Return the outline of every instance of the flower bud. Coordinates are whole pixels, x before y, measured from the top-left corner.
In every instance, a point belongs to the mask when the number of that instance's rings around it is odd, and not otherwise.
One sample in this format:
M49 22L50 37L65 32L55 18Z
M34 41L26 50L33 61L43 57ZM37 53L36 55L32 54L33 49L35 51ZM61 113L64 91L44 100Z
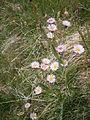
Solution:
M58 19L60 16L60 11L58 11L57 16Z
M69 15L69 14L67 10L65 10L64 14L67 18Z

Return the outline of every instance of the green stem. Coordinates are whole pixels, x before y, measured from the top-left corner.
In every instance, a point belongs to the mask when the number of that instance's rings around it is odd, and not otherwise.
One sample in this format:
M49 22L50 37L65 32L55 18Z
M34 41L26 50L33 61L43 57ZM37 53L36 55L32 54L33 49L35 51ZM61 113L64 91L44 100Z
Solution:
M89 50L84 38L84 37L81 31L79 29L78 31L81 37L86 48L89 54Z

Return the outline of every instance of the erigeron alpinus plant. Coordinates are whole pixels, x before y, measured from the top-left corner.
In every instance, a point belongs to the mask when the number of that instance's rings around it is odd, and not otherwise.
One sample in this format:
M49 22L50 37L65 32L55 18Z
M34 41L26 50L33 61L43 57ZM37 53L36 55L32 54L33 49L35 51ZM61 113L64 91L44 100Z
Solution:
M88 74L88 70L89 66L87 62L89 54L86 54L86 45L87 45L89 49L89 43L90 37L89 28L90 28L88 24L90 20L89 16L90 12L89 5L89 0L72 0L70 3L70 0L0 0L0 28L1 32L0 37L0 81L0 120L29 120L33 119L46 120L89 120L89 110L88 106L89 90L87 90L89 81ZM50 33L54 33L53 39L48 39L46 34L49 32L47 28L49 24L56 24L57 30ZM79 44L79 43L83 45L85 49L84 54L73 53L73 46ZM50 66L55 62L59 62L59 68L55 71L51 71ZM55 77L55 82L51 83L47 80L47 76L53 74ZM60 45L63 45L65 49L63 52L58 53L55 48L56 48ZM39 67L35 65L36 68L30 68L30 63L35 61L39 63ZM42 92L40 94L36 94L35 90L38 86L42 88ZM62 25L62 19L63 19L65 25L66 21L71 22L71 26L69 27ZM47 58L51 60L50 64L45 63L41 60L44 58ZM44 21L47 21L48 16L54 16L54 19L49 19L50 23ZM77 32L77 27L78 25L80 35L83 39L83 44L80 37ZM68 62L68 66L64 61L62 62L60 58L62 58ZM62 72L63 64L67 65ZM43 35L43 25L46 30ZM39 17L38 24L37 26L37 20ZM88 26L88 32L86 31ZM84 42L88 44L84 45ZM53 45L51 44L53 41Z
M69 85L71 83L68 83L68 77L69 63L66 59L64 55L67 49L64 45L60 44L56 46L55 45L55 34L54 32L58 29L56 25L56 21L55 18L49 18L47 21L49 24L47 28L49 32L47 34L48 40L52 49L52 55L53 53L55 57L56 58L51 60L51 59L47 57L48 58L41 58L41 62L37 61L32 61L31 65L31 69L32 67L33 71L35 71L40 70L38 71L42 74L37 75L39 76L39 80L36 81L34 85L34 90L32 93L31 101L32 99L36 99L38 100L37 103L40 99L41 104L38 105L40 106L37 106L36 110L32 111L32 113L30 113L30 118L33 120L38 119L36 120L40 120L46 118L46 120L52 120L50 119L57 120L62 120L63 114L63 108L65 100L68 99L69 96L72 96L72 91ZM72 50L76 55L78 54L82 54L84 51L84 49L82 45L76 44L78 45L74 45ZM71 23L68 21L62 21L62 25L69 27L71 26ZM70 81L72 84L74 76L72 76L72 81ZM32 104L32 107L34 107L34 104ZM28 107L27 104L26 105L25 103L26 107ZM76 69L76 68L73 68L73 70ZM72 72L73 73L75 71L72 71ZM39 111L38 113L36 112ZM73 66L75 67L75 65ZM43 106L42 104L43 102ZM37 78L38 80L38 77Z

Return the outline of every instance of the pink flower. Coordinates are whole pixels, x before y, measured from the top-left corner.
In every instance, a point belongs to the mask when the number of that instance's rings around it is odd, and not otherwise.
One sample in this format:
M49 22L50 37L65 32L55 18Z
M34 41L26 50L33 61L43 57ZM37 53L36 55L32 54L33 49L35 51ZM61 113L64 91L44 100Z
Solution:
M47 81L50 83L54 83L56 81L55 76L56 75L51 74L47 76Z
M51 32L50 31L47 35L47 37L51 39L54 38L54 34Z
M31 67L34 68L39 68L39 62L35 61L31 63Z
M26 103L25 106L26 110L27 109L32 105L30 103Z
M59 67L59 63L57 62L53 62L50 67L52 71L56 71Z
M63 60L63 63L60 65L65 67L68 66L68 61L67 60Z
M60 53L64 52L65 48L63 45L60 45L55 49Z
M67 27L70 27L71 25L71 23L69 21L65 20L61 22L63 23L62 24Z
M30 118L33 120L37 119L36 118L36 114L37 113L33 112L30 114Z
M41 69L44 71L48 69L49 67L49 66L44 64L43 62L41 65Z
M48 19L47 22L51 24L56 22L55 19L56 18L52 18L52 17Z
M83 46L78 44L79 45L75 45L73 49L75 53L81 54L85 51L84 50Z
M52 31L52 32L57 30L57 28L55 24L49 24L47 28L50 30L48 31Z

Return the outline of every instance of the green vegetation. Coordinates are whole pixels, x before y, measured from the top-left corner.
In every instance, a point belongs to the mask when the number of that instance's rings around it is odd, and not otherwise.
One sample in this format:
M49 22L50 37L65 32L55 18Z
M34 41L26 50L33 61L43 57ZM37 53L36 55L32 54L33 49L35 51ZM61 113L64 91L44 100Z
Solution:
M0 120L30 120L30 113L35 112L37 115L37 120L90 120L90 115L89 111L90 91L89 73L90 65L89 66L90 59L90 33L89 35L90 29L89 30L90 22L90 0L0 0L0 32L1 30L0 37ZM53 62L55 60L59 62L59 66L62 62L62 58L69 60L69 65L65 68L61 67L56 71L52 72L51 70L43 72L42 70L38 69L33 69L29 66L33 61L37 61L41 63L43 58L48 58ZM55 39L51 40L47 38L47 20L51 17L55 17L58 30L55 33ZM82 44L85 48L85 52L81 55L74 56L76 55L72 51L73 45L78 43ZM65 44L67 49L63 55L59 55L55 48L60 44ZM46 80L48 74L53 73L56 77L56 83L51 84ZM71 21L72 26L69 28L65 28L61 23L62 20L67 20ZM42 89L42 93L39 95L35 95L34 90L39 85ZM27 111L25 108L25 103L30 102L31 99L31 106ZM73 41L71 36L75 34L81 35ZM64 14L65 10L69 12L69 17Z

